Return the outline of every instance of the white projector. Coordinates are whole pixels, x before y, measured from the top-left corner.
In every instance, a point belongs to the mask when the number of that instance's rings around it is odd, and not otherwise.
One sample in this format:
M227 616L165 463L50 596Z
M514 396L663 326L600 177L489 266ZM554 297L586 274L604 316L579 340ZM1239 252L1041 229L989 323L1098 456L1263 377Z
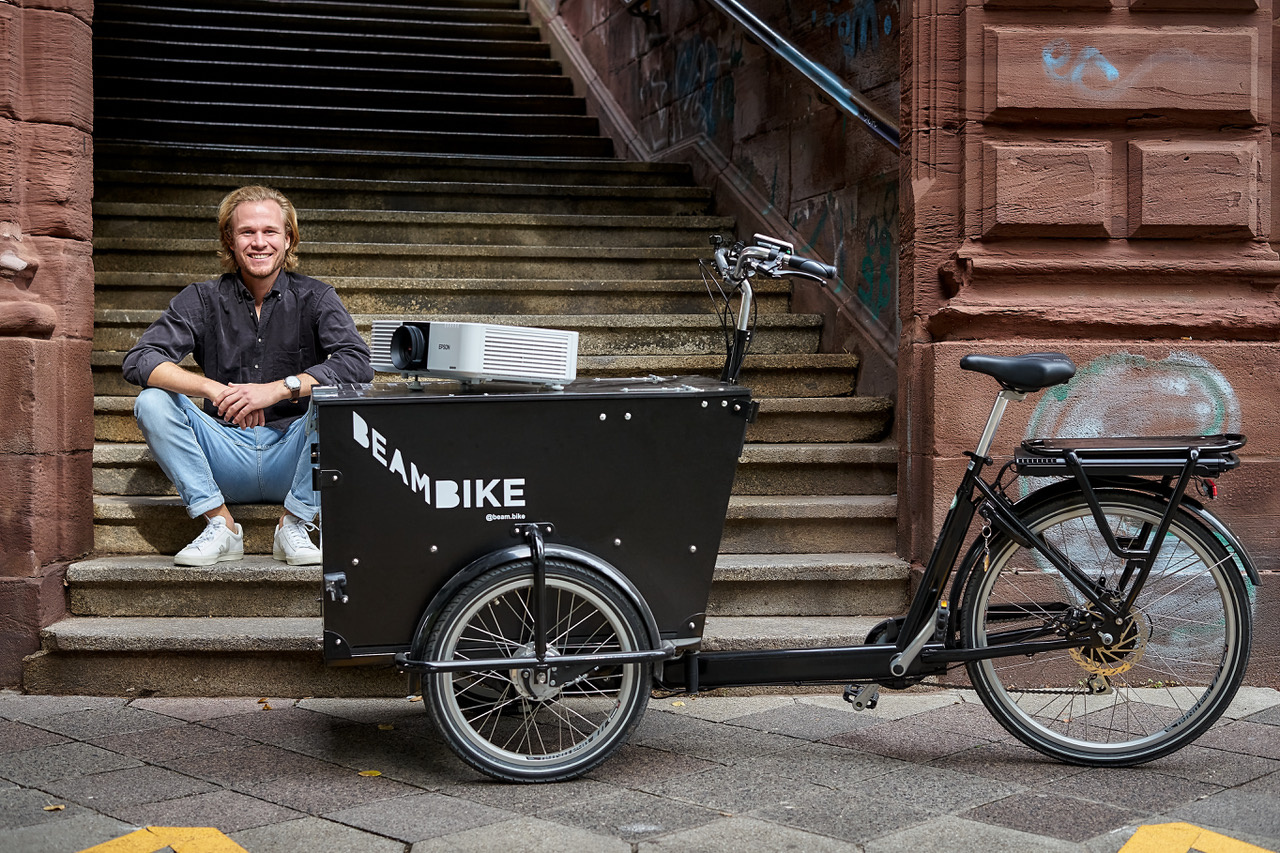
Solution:
M490 382L518 382L560 388L576 379L578 332L569 331L478 323L401 320L378 320L373 323L371 357L376 371L459 380L466 384Z

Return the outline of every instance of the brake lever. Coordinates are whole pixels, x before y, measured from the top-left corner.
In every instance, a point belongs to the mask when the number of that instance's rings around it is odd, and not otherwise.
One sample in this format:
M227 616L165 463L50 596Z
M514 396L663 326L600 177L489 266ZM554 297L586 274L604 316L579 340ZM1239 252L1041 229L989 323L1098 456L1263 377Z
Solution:
M797 277L813 281L825 287L829 283L826 278L799 270L781 270L776 273L774 277L778 278L789 277Z

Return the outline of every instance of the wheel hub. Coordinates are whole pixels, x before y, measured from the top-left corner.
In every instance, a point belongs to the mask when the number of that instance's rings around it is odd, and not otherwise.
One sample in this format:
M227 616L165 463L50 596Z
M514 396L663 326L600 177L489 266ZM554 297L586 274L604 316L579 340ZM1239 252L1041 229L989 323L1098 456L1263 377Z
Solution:
M509 676L517 691L524 698L533 701L546 701L556 698L561 692L563 686L556 683L550 670L533 667L510 669ZM536 653L532 642L518 649L516 655L522 657L533 657ZM548 660L559 656L559 652L548 646L546 654Z
M1110 643L1092 648L1072 648L1069 653L1081 667L1094 675L1113 676L1127 672L1143 658L1149 635L1146 617L1135 607L1129 613L1123 625L1111 635L1113 639Z

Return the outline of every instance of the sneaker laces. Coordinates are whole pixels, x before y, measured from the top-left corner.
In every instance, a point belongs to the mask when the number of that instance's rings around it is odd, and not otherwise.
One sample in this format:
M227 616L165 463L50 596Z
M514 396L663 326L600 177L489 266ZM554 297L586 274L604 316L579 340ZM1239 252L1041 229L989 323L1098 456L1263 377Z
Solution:
M229 532L229 528L225 523L218 525L211 521L198 536L188 547L193 547L209 543L219 536L221 532Z
M309 532L319 529L314 523L299 519L293 522L286 522L282 527L289 546L294 550L316 547L310 538Z

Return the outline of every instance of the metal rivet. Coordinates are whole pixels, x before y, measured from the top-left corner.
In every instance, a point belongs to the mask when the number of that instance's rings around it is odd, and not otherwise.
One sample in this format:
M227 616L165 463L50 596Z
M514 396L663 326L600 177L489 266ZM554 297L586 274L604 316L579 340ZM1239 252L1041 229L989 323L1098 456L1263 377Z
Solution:
M690 553L696 553L697 551L697 547L693 545L692 544L689 548Z
M632 417L631 412L630 414L629 412L625 414L624 419L629 421Z
M430 548L430 553L437 553L438 551L438 546L434 545L433 544Z
M622 543L620 538L615 538L613 542L614 546L616 547L620 547Z
M707 408L708 406L708 401L704 400L703 400L701 404L703 408Z
M728 401L726 400L722 400L721 405L723 407L727 407L728 405Z
M692 621L688 622L688 627L691 629L696 629L696 623Z
M601 413L599 417L600 421L604 421L607 419L607 415L605 413Z
M352 558L351 563L352 566L358 566L359 564L359 559L357 558Z

